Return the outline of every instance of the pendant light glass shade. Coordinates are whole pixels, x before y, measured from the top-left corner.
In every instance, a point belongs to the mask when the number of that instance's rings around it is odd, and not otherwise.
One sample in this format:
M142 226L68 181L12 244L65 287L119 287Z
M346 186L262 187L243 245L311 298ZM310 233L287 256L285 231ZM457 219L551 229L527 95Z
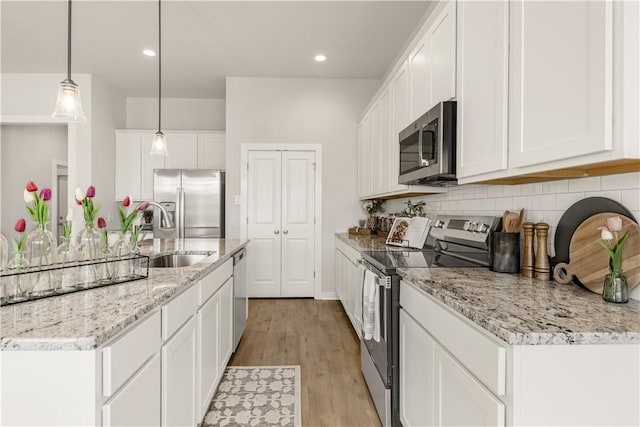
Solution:
M53 118L77 122L84 122L86 119L83 109L78 86L76 83L69 79L66 79L61 82L59 87L55 109L52 115Z
M157 131L154 135L150 152L151 155L157 155L168 156L168 152L165 135L161 131Z
M61 82L58 91L57 99L54 112L52 114L52 118L60 119L71 122L84 122L86 119L82 106L78 86L71 78L71 34L72 12L72 5L71 0L68 0L68 26L67 49L67 78Z

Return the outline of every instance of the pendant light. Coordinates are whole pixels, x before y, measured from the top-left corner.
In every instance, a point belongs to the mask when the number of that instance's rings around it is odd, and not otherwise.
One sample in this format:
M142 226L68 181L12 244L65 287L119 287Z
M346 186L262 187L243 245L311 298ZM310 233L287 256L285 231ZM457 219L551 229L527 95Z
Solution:
M71 36L72 14L72 1L68 0L68 42L67 46L68 50L67 65L67 78L61 82L59 87L55 109L52 115L53 118L60 119L71 122L82 122L86 121L80 97L78 85L71 79Z
M161 0L158 0L158 77L158 130L154 135L150 152L151 155L158 155L167 156L169 155L166 142L165 136L161 130L161 59L162 55L161 44Z

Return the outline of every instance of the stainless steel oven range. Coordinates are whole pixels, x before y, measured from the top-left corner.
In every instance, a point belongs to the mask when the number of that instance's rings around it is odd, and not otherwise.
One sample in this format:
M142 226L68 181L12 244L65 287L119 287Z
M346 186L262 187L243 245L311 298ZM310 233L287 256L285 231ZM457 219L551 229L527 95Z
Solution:
M401 426L399 415L400 400L399 389L399 322L400 276L396 273L397 268L432 268L487 267L489 254L489 238L492 232L500 227L501 218L488 216L439 216L431 222L431 230L425 247L421 250L391 248L383 251L362 251L363 266L375 275L375 282L379 289L379 319L380 340L364 339L365 335L363 330L361 345L361 369L383 426Z

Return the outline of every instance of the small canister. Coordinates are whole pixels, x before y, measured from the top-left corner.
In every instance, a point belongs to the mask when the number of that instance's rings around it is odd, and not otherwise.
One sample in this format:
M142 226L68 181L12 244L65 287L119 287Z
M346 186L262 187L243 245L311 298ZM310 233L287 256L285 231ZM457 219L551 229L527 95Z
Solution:
M495 272L510 273L515 274L520 272L520 233L493 232L489 255L490 263L490 269Z

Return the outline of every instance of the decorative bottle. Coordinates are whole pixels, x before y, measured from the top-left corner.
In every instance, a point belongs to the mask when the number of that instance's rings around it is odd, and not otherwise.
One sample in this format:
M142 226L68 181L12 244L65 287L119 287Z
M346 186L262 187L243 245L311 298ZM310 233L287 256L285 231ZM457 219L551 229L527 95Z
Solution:
M90 221L85 221L85 228L78 234L78 260L84 264L81 268L81 282L88 285L98 281L97 269L94 263L100 259L101 251L101 238L99 232L94 228L94 224Z
M36 223L36 229L29 233L27 237L26 244L27 258L30 266L45 271L35 274L34 292L41 291L46 291L54 288L53 272L48 268L54 263L55 246L55 237L47 228L47 223Z

